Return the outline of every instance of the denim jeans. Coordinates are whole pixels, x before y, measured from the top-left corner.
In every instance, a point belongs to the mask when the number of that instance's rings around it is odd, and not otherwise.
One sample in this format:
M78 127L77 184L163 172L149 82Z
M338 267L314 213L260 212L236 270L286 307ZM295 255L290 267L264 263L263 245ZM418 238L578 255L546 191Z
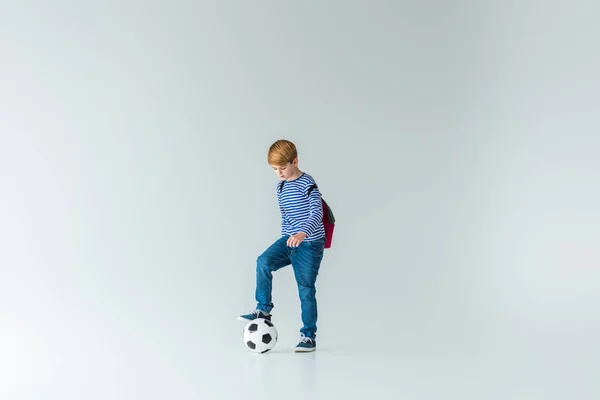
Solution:
M303 325L301 333L310 338L316 338L317 307L315 283L323 256L325 239L321 239L310 241L303 240L298 247L289 247L286 243L290 236L284 235L270 246L257 258L256 275L256 289L255 296L257 303L257 309L270 312L274 306L272 300L272 285L273 273L281 268L291 264L297 284L301 305L301 313Z

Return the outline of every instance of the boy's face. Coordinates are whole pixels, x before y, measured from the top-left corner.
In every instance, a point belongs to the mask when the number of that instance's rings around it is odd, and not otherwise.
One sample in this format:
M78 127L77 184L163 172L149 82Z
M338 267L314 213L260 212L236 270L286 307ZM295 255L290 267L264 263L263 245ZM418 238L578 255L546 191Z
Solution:
M274 165L270 165L281 180L286 180L294 176L296 172L297 168L297 161L296 159L292 162L288 162L287 164L279 166Z

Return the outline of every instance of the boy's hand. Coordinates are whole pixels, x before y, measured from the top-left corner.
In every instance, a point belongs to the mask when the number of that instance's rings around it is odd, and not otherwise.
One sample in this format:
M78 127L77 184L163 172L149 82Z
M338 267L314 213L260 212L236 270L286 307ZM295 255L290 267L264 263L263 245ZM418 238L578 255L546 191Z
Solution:
M287 241L287 245L290 247L297 247L307 236L308 235L303 232L299 232L289 237Z

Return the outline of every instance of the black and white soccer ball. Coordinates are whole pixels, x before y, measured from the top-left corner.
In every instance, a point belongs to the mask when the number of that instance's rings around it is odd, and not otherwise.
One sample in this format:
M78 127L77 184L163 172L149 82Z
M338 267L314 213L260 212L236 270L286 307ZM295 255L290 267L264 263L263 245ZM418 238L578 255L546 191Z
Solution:
M243 339L246 346L250 351L258 353L265 353L272 349L276 344L278 337L278 333L273 323L267 319L261 318L255 319L255 320L248 322L243 331Z

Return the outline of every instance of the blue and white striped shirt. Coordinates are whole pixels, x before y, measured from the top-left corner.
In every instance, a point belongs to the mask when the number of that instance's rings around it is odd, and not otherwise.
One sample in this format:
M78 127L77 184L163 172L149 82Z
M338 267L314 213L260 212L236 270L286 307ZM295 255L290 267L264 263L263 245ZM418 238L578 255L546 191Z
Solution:
M282 219L282 227L281 231L282 235L293 235L299 232L304 232L308 236L303 240L310 241L320 239L325 237L325 232L322 220L323 216L323 208L321 200L321 194L317 186L312 190L309 198L308 191L311 186L315 184L315 180L307 173L302 173L302 175L296 179L291 181L280 181L276 186L278 201Z

